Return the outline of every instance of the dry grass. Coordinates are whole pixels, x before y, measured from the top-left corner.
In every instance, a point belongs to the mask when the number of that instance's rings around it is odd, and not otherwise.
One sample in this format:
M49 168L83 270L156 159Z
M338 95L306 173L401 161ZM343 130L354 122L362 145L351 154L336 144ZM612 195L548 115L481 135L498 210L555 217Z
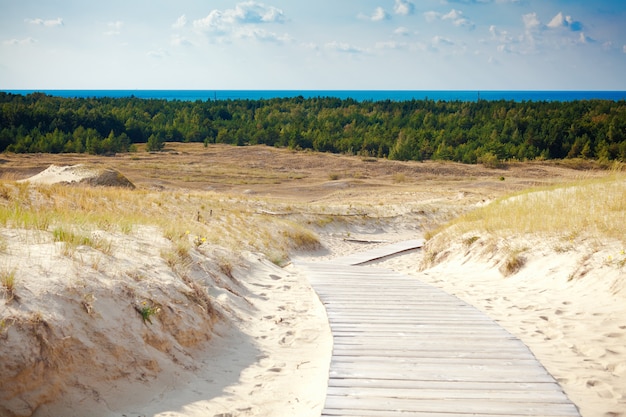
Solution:
M531 184L548 184L578 175L578 171L537 163L508 166L506 182L499 181L492 171L481 166L434 162L406 162L379 160L374 163L363 158L308 152L298 152L261 146L239 147L216 145L206 148L200 144L168 144L164 153L154 154L143 152L106 158L87 155L4 155L0 175L0 227L32 229L52 234L54 230L63 230L91 238L94 230L126 234L131 234L143 225L157 226L172 243L172 254L166 255L172 263L180 262L180 249L212 244L235 250L254 250L270 255L280 264L294 249L310 249L319 244L319 239L308 229L331 226L337 222L365 222L377 218L391 218L407 211L406 207L415 207L425 225L450 218L467 209L469 203L526 188ZM80 187L31 185L14 182L40 172L51 164L70 165L79 163L97 166L110 166L120 171L138 187L134 190L98 187ZM329 175L337 174L336 166L341 166L341 178L360 178L341 187L329 186ZM456 200L459 190L464 190L465 198ZM286 215L266 215L269 211Z
M560 240L570 242L578 238L592 238L600 241L608 239L618 240L626 245L626 176L622 173L611 173L600 179L583 180L565 185L533 189L498 199L492 203L461 216L430 234L429 250L436 254L451 242L462 238L467 247L473 242L472 237L476 235L497 237L505 239L510 236L527 235L550 237L556 237ZM512 254L505 267L506 274L514 273L523 263L523 257L518 254Z
M15 297L16 277L16 273L15 269L6 269L4 270L0 270L0 283L1 289L5 292L7 301L12 301Z

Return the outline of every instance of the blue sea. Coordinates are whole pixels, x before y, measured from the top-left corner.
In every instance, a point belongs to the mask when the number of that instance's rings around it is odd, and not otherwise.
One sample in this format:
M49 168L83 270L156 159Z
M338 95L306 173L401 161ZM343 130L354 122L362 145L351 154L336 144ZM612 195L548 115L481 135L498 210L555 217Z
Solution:
M134 97L144 99L158 99L186 101L229 100L245 99L254 100L280 98L291 98L301 96L305 98L330 97L342 99L352 99L359 102L370 101L383 101L388 100L400 102L413 100L458 101L474 102L480 100L488 100L492 101L503 100L520 102L529 101L567 102L572 101L598 99L615 101L626 100L626 91L486 91L406 90L258 90L2 90L9 93L26 95L35 92L40 92L55 96L70 98L99 98L106 97L113 98Z

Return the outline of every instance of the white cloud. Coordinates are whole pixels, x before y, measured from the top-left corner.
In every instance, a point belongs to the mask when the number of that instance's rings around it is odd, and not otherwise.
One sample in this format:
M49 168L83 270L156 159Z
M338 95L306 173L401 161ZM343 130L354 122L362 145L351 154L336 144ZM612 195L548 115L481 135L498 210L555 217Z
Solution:
M234 9L227 9L222 11L217 9L212 10L205 18L193 21L193 26L197 29L205 31L225 32L237 25L252 24L275 23L283 23L286 19L283 11L275 7L252 1L247 1L236 5Z
M471 29L475 28L475 24L471 21L463 16L463 12L455 9L452 9L451 11L445 14L440 13L435 11L429 11L424 13L425 19L429 22L440 20L451 21L454 26L461 27L466 27Z
M584 44L595 43L598 42L594 39L584 34L584 32L580 32L579 39L578 37L578 42Z
M571 16L566 16L560 11L547 25L549 28L554 29L563 28L567 28L573 31L581 31L583 28L582 22L574 21Z
M624 45L622 49L623 53L625 53L626 55L626 45Z
M182 36L178 35L175 35L171 37L170 44L174 46L193 46L193 43L186 38Z
M377 7L373 15L372 16L372 21L380 21L388 19L389 17L388 13L381 7Z
M373 13L372 15L369 15L361 13L358 16L359 19L366 20L370 20L376 22L377 22L390 19L390 15L381 7L377 7Z
M424 14L425 19L429 22L432 22L441 18L442 14L435 11L428 11L424 13Z
M151 58L160 59L162 59L170 55L169 54L167 51L166 51L160 48L158 50L154 51L149 51L146 55Z
M292 38L287 34L280 35L260 28L250 27L244 27L237 31L235 34L236 37L244 39L253 39L258 41L265 42L284 43L292 41Z
M16 46L23 45L29 45L34 44L38 42L37 40L31 37L27 37L29 38L21 39L12 39L3 41L3 45L12 45Z
M464 17L463 16L463 12L455 9L453 9L448 13L441 17L442 20L450 20L455 26L460 27L466 27L473 28L475 27L474 23Z
M409 15L413 14L415 9L415 5L410 1L406 0L395 0L394 11L396 14L403 15Z
M404 27L399 27L395 29L393 33L398 36L408 36L412 33L411 32L408 28Z
M541 24L540 20L538 19L537 15L534 11L533 13L529 13L522 16L523 22L526 29L527 30L534 30L540 28Z
M462 12L455 9L452 9L450 12L442 16L442 20L455 20L461 18L461 17L463 13Z
M40 18L37 18L33 19L25 19L25 22L31 24L49 27L64 26L63 19L61 18L46 20Z
M364 50L360 48L350 44L341 42L335 41L328 43L324 46L328 49L343 53L355 54L359 54L365 52Z
M172 26L173 29L180 29L184 28L187 24L187 20L186 15L181 15Z
M119 35L121 34L121 30L123 26L123 22L119 21L115 21L117 22L109 22L107 25L109 29L108 31L104 32L105 35L110 36L114 36Z
M437 35L432 38L432 42L433 46L437 46L441 45L448 46L452 46L456 44L453 41L448 38Z
M386 41L384 42L378 42L375 44L375 48L378 49L389 49L394 50L406 48L407 44L403 42L390 41Z

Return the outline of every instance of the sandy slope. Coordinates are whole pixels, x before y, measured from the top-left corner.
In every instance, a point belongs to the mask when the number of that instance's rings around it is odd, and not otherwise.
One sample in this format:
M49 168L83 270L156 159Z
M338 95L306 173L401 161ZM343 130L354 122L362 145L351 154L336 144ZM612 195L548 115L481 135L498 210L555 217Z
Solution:
M0 230L10 249L2 257L3 264L15 266L17 278L14 300L0 300L2 321L1 415L72 416L114 416L147 415L180 416L229 415L318 416L324 399L331 345L331 339L323 307L303 276L285 271L253 254L228 259L233 269L226 274L221 266L228 255L210 247L201 246L194 251L184 279L164 262L159 253L170 244L153 230L147 229L129 236L102 234L113 243L112 255L104 255L91 248L81 246L70 258L47 236L19 230ZM157 306L161 310L144 323L136 308L144 303ZM211 312L194 296L197 286L209 289L206 300L211 303Z
M323 307L303 276L279 268L261 256L248 252L237 255L207 244L193 245L189 254L176 258L176 248L154 227L136 227L128 234L96 229L89 238L98 244L70 247L54 240L51 232L0 228L0 264L4 273L14 272L16 284L11 292L3 287L0 300L0 336L2 359L0 366L0 416L247 416L319 416L324 401L332 339ZM52 167L28 180L35 183L79 182L95 172L78 165L74 167ZM146 321L140 313L151 309Z

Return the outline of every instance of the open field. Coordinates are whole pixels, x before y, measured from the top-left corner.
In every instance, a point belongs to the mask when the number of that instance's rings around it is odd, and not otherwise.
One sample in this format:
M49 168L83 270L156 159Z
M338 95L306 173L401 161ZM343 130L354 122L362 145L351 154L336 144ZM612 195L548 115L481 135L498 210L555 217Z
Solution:
M617 323L625 314L624 243L618 233L624 222L623 178L584 161L512 163L500 169L440 162L402 162L256 146L244 147L167 144L165 153L140 152L107 157L84 155L0 155L0 333L5 361L0 398L7 415L81 415L118 416L136 409L147 415L189 416L226 413L234 415L315 415L321 408L330 347L324 311L305 278L289 265L290 256L331 257L389 242L433 235L425 251L390 260L388 265L450 291L483 309L529 345L587 417L623 416L626 405L624 374L626 330ZM20 183L54 164L115 168L137 187L134 189ZM553 210L558 195L576 198L558 203L579 209L579 224L560 223L557 230L530 228L538 214L551 214L553 224L563 210ZM586 214L595 203L609 210L602 224ZM89 376L80 373L94 358L106 366ZM597 308L585 296L590 293L604 302ZM539 194L524 191L540 186ZM438 228L452 220L452 228Z

